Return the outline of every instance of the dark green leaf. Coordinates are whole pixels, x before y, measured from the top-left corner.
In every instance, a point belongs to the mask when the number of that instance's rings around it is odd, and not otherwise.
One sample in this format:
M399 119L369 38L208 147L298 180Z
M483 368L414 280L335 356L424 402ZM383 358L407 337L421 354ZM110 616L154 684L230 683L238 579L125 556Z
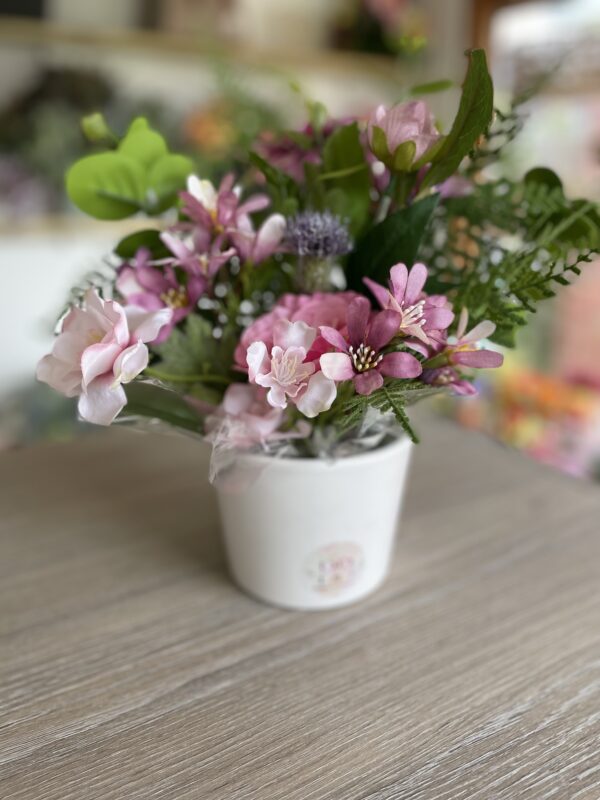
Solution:
M198 433L202 432L202 421L194 409L177 393L152 384L135 381L124 386L127 397L127 404L122 413L122 417L139 416L162 420L170 425Z
M562 190L562 183L560 179L553 170L543 167L537 167L528 171L525 176L524 179L525 184L542 184L549 188L557 188Z
M323 167L325 174L339 175L327 181L328 188L338 191L336 211L342 218L349 218L351 230L355 233L363 226L370 206L370 183L368 169L361 169L365 164L365 156L361 145L359 129L356 122L337 129L327 140L323 150Z
M387 280L390 268L395 264L401 262L410 267L416 260L420 244L439 200L439 195L431 195L391 215L373 228L359 241L347 264L347 276L349 287L360 291L364 288L362 281L364 276L383 283Z
M469 62L458 111L450 132L441 141L441 146L433 158L432 166L423 180L423 188L437 185L455 173L463 158L471 151L480 135L485 132L492 119L493 111L493 84L488 71L485 52L478 49L468 52Z
M143 247L148 249L154 258L162 258L169 255L169 251L160 239L160 231L153 229L147 229L138 231L123 238L115 248L115 252L120 258L127 259L133 258L139 249Z

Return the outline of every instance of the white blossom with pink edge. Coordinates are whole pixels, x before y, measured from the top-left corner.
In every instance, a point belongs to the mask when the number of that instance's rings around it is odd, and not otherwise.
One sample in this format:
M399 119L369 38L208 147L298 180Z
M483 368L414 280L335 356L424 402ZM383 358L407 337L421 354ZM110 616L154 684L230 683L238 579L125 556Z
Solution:
M285 409L290 401L306 417L313 418L330 408L336 396L337 391L335 382L325 377L318 369L318 363L305 360L318 332L303 321L292 322L284 319L276 321L273 330L273 345L270 351L262 340L251 344L247 351L247 360L250 382L268 388L267 400L272 407Z
M79 396L78 410L83 420L100 425L110 425L128 401L122 385L128 383L143 371L148 363L148 349L145 343L155 340L163 326L169 324L173 313L169 307L150 312L135 306L124 307L115 301L103 300L93 288L85 293L83 308L73 307L65 317L51 353L41 359L37 368L37 378L68 397Z

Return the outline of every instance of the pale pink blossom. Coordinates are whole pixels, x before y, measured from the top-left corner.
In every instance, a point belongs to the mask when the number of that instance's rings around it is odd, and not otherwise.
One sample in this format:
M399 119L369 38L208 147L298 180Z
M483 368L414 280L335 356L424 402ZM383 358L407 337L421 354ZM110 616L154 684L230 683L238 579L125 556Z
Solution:
M350 302L360 295L351 291L329 293L319 292L311 294L285 294L280 298L271 311L256 319L242 334L234 356L237 367L246 368L246 352L252 342L260 340L264 342L269 350L273 345L273 331L275 323L281 319L287 319L293 322L302 321L316 329L325 326L341 330L345 327L347 310ZM328 349L327 344L319 334L312 343L307 360L313 360Z
M260 387L248 384L235 383L228 387L221 403L214 413L207 417L205 424L206 433L226 439L229 446L244 448L268 442L273 436L283 421L284 413L281 409L273 408L266 400L266 391Z
M336 396L336 384L318 372L316 362L305 360L318 332L302 321L292 322L282 318L275 323L273 331L273 346L269 349L264 341L254 341L247 350L247 360L249 381L263 387L268 388L267 400L272 407L284 409L292 402L305 416L311 418L330 408Z
M93 288L86 292L83 308L72 308L63 320L61 332L56 339L51 353L42 358L37 367L37 378L68 397L79 396L78 410L83 420L102 425L109 425L126 404L127 398L122 385L134 379L148 364L148 350L145 343L156 340L161 328L170 323L173 311L166 307L152 312L135 306L122 307L118 302L103 300Z
M394 155L400 146L406 142L411 141L415 143L415 151L413 161L418 161L426 152L440 137L432 115L426 103L420 100L399 104L388 108L382 105L378 106L370 117L367 128L369 145L377 158L388 165L393 164ZM377 140L375 134L376 128L383 132L383 143Z

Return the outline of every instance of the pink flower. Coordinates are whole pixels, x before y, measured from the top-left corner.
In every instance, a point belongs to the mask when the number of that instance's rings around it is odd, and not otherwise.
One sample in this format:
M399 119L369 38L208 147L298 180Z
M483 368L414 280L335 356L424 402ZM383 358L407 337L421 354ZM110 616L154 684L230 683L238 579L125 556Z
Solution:
M460 316L456 336L450 337L440 352L425 363L422 378L424 382L431 385L451 388L457 395L470 395L476 393L476 389L469 381L465 380L456 367L463 366L473 368L499 368L503 362L503 355L495 351L482 349L480 341L493 335L496 326L489 320L483 321L474 327L470 332L466 333L468 321L468 311L463 309Z
M226 391L221 404L215 413L206 419L206 429L209 434L226 427L226 437L230 446L246 448L259 443L265 443L271 439L283 421L284 413L281 409L272 407L266 400L266 392L258 386L238 383L229 386Z
M488 320L482 321L467 333L468 317L468 310L463 307L459 320L456 336L449 340L446 353L451 364L477 368L496 368L502 366L504 358L502 354L495 351L482 349L479 341L488 338L495 332L496 325Z
M268 217L256 232L250 215L266 208L270 202L268 196L263 194L255 194L242 203L240 199L240 192L234 185L234 177L230 174L223 178L218 190L208 180L201 180L196 176L189 176L187 183L187 191L182 192L183 211L194 225L194 251L201 252L208 250L215 236L219 241L218 250L224 238L230 239L234 244L241 258L258 264L274 253L278 248L285 230L285 218L280 214L274 214ZM190 227L184 223L181 227L185 229Z
M199 275L189 275L184 284L179 281L173 267L169 263L161 269L153 265L148 251L139 249L132 263L124 265L119 269L115 287L128 304L140 307L150 312L164 308L172 309L171 321L163 326L153 344L161 343L167 339L175 325L187 316L195 308L198 301L207 288L207 278Z
M263 341L254 341L247 350L247 360L249 381L269 389L267 400L272 407L285 409L290 401L306 416L311 418L330 408L336 396L336 384L317 371L315 362L306 360L308 352L317 335L317 331L303 322L292 322L282 319L275 323L273 330L273 346L269 349Z
M415 143L415 152L412 161L418 161L426 152L440 137L435 125L432 115L424 101L412 101L387 108L382 105L378 106L369 119L367 128L369 144L376 158L390 167L394 167L394 159L397 154L398 148L406 142L411 141ZM405 170L411 164L401 167Z
M201 240L194 235L186 241L179 238L169 231L160 234L160 238L175 257L165 263L181 267L193 276L204 278L207 286L208 284L207 278L212 278L219 270L236 252L234 248L229 248L223 251L221 247L225 237L219 236L205 248Z
M236 364L240 367L246 368L246 352L252 342L262 340L270 350L273 345L273 331L275 323L281 319L287 319L293 322L302 321L317 329L323 325L341 330L345 327L348 304L359 294L351 291L342 292L305 294L301 295L285 294L278 301L271 311L256 319L243 333L234 355ZM311 347L308 358L312 361L329 347L321 336L317 336Z
M321 160L318 148L311 146L309 150L303 147L291 136L285 134L278 136L267 130L260 136L254 147L257 153L272 165L290 177L297 183L302 184L305 180L304 163L319 164ZM308 135L306 128L303 135Z
M471 396L477 394L477 389L471 382L462 377L460 373L455 369L446 365L445 367L430 369L424 369L421 378L426 384L442 388L449 388L456 396Z
M64 319L61 332L55 342L51 354L44 356L38 364L37 378L68 397L79 396L79 413L84 420L102 425L109 425L126 404L127 400L122 384L132 381L148 364L148 350L145 343L154 341L162 327L170 323L173 311L167 308L149 312L141 308L132 306L124 308L117 302L102 300L94 289L86 291L84 308L72 308Z
M286 221L284 216L276 213L267 217L256 232L249 214L239 214L236 218L236 229L231 231L231 239L241 258L254 264L260 263L278 251L286 229Z
M415 338L426 344L430 344L435 332L446 330L455 317L445 296L427 297L423 292L428 274L426 265L417 262L409 271L405 265L400 263L391 268L389 290L366 277L363 281L370 289L383 309L392 309L400 315L398 332L402 335Z
M348 380L353 380L356 391L363 395L368 395L383 385L385 376L400 378L414 378L421 374L421 365L415 357L405 352L381 353L382 349L394 338L398 329L398 312L387 310L371 315L371 308L367 298L358 297L349 305L347 321L349 342L335 328L321 327L321 335L340 352L326 353L320 357L320 366L325 377L337 382Z

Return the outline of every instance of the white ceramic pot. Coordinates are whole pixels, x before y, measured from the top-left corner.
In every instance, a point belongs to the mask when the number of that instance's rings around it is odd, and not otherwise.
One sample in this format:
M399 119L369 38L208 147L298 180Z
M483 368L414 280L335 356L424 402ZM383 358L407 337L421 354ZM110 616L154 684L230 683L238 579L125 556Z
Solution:
M332 462L316 459L274 459L259 455L241 456L238 466L253 476L241 488L217 487L225 542L232 576L242 589L267 603L291 609L326 609L349 604L369 594L383 582L389 568L411 451L411 442L405 437L378 449Z

